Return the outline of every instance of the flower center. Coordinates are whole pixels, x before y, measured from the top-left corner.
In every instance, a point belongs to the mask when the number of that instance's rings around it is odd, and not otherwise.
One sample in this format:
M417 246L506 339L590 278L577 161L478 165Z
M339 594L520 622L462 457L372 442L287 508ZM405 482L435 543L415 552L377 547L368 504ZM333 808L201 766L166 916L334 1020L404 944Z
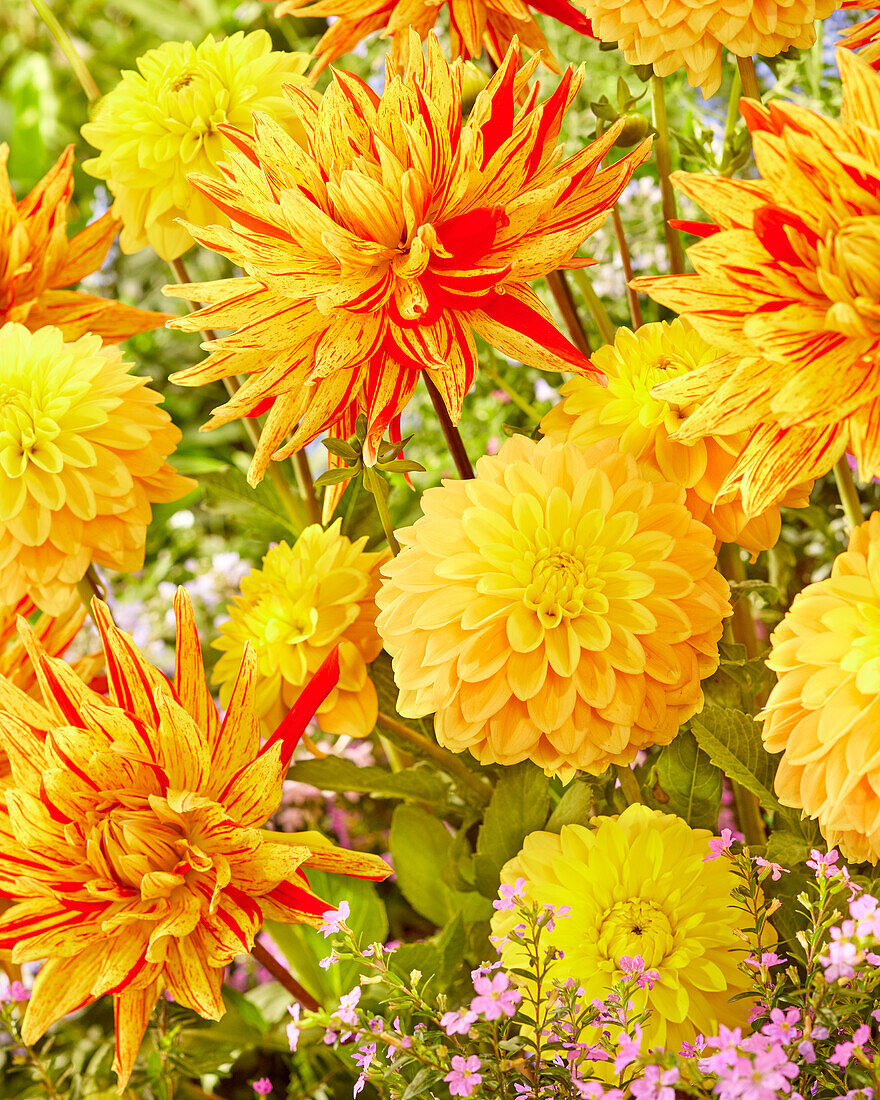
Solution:
M601 592L602 582L596 562L563 550L546 548L527 552L524 564L530 575L522 596L526 606L535 611L545 628L555 626L563 619L589 614L604 613L608 607L608 602Z
M614 903L605 913L601 921L598 944L599 953L617 966L621 957L641 955L648 968L656 966L672 951L674 941L670 923L665 913L657 903L646 899L636 898Z
M314 592L303 593L303 598L297 599L286 593L274 591L265 595L258 601L254 613L254 626L253 637L262 638L267 646L293 646L306 641L314 634L318 623L318 612L314 604Z

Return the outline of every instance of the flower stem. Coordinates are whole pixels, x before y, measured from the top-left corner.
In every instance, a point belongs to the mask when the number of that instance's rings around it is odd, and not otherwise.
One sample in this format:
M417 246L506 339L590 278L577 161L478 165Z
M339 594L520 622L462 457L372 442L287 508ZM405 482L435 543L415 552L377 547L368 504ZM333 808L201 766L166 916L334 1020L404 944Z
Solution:
M558 270L547 274L546 279L550 290L568 331L571 341L584 355L589 356L590 352L590 345L564 271Z
M652 80L654 126L657 133L656 151L665 233L670 263L670 269L673 274L683 274L685 269L683 249L678 231L669 223L677 217L676 199L671 181L672 160L663 78L653 75Z
M275 959L263 945L255 941L251 949L251 954L272 976L276 980L309 1011L317 1011L321 1009L320 1003L299 984L284 966Z
M92 597L96 597L100 600L106 601L107 593L99 579L93 565L90 564L85 574L76 585L77 592L85 608L93 622L97 625L97 621L91 605Z
M594 289L589 278L583 269L575 269L573 273L574 278L595 321L603 341L607 344L613 344L615 335L615 328L603 304Z
M491 789L462 763L456 756L402 722L379 711L377 719L378 723L415 747L422 753L437 761L447 773L455 777L477 797L480 805L485 805L491 796Z
M101 98L101 92L91 75L85 63L77 52L69 35L44 0L31 0L33 6L56 41L70 65L73 72L90 102Z
M629 248L618 206L616 202L612 209L612 221L625 277L627 297L634 331L643 325L643 319L637 291L629 285L634 275Z
M743 92L745 97L761 102L762 98L761 90L758 81L753 59L751 56L737 58L738 69L742 82Z
M305 505L307 515L310 523L321 524L322 518L321 508L316 496L314 484L308 457L303 448L294 454L294 463L300 495Z
M490 346L488 363L481 364L483 371L511 400L526 416L535 423L540 422L541 416L534 407L521 396L502 376L497 366L497 362L494 350Z
M851 530L860 525L864 520L861 504L850 466L845 453L834 466L834 475L844 513Z
M472 479L475 475L463 443L460 433L451 420L448 410L438 389L429 376L428 371L422 371L422 375L429 394L450 454L461 479Z
M644 802L638 781L630 766L626 765L615 765L614 769L620 784L623 793L628 805L639 804L643 804Z
M371 493L375 501L377 510L388 545L395 558L400 551L400 545L395 536L387 500L382 491L377 491ZM382 474L376 474L376 476L381 478Z

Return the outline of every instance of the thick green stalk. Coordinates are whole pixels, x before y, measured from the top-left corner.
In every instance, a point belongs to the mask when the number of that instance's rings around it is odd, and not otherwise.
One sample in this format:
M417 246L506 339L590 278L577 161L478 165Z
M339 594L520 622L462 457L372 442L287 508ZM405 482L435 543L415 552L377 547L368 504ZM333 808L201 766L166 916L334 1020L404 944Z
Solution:
M743 92L746 97L761 102L762 96L760 86L758 82L753 59L750 57L737 57L738 68L742 82Z
M74 74L82 87L89 101L95 101L101 97L101 92L91 75L85 63L78 54L70 37L49 7L45 0L30 0L33 6L58 44L68 61Z
M842 506L850 528L853 529L865 521L858 492L846 455L843 455L834 467L834 475Z
M591 282L583 269L578 268L573 271L574 278L595 321L604 342L610 344L614 342L615 332L615 327L608 314L602 302L593 288Z
M669 223L677 218L677 211L675 195L671 180L672 164L670 139L664 89L663 79L655 75L652 78L654 126L657 132L656 153L666 240L670 263L670 269L673 274L682 274L685 269L684 254L679 232Z
M639 804L643 804L644 802L638 782L634 773L630 767L625 765L616 765L614 769L620 784L623 793L628 805Z

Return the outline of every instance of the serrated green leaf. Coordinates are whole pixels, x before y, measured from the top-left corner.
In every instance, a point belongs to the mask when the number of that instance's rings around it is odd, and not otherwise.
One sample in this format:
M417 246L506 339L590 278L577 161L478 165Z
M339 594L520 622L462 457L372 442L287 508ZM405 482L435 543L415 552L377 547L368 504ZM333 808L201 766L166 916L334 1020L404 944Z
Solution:
M520 851L525 836L545 825L551 807L550 782L540 769L527 761L506 770L496 786L486 811L477 842L475 864L475 881L479 890L489 898L496 898L500 880L500 871L503 865Z
M560 832L563 826L567 824L586 824L592 811L593 795L593 784L587 781L575 779L566 788L560 800L546 824L545 828L551 832Z
M288 515L277 493L268 478L255 487L250 486L244 474L235 467L229 466L222 471L202 473L199 478L200 485L204 491L208 505L215 510L238 513L245 512L250 526L257 522L282 534L286 531L298 536L306 525L306 514L297 500L297 505L301 512L301 522L295 523Z
M658 758L657 765L658 782L668 798L664 808L677 814L693 826L714 829L717 823L722 793L722 773L700 748L692 734L683 729L671 744L663 748Z
M369 794L379 797L438 804L443 804L448 800L449 784L436 772L420 764L393 774L377 766L359 766L349 760L331 756L323 759L308 760L296 763L293 775L298 782L308 783L322 790Z
M734 708L708 705L690 722L693 733L700 746L714 764L722 769L728 777L756 795L765 808L778 809L779 804L773 793L773 784L778 758L766 752L762 743L759 724L749 715Z
M234 1020L237 1016L240 1023L252 1028L259 1034L266 1034L269 1029L269 1025L258 1006L253 1003L241 992L227 985L223 989L223 998L227 1006L227 1010L231 1012Z
M761 580L747 580L743 581L730 581L729 586L731 590L731 599L732 603L749 596L756 596L769 606L780 606L782 602L782 594L777 586Z

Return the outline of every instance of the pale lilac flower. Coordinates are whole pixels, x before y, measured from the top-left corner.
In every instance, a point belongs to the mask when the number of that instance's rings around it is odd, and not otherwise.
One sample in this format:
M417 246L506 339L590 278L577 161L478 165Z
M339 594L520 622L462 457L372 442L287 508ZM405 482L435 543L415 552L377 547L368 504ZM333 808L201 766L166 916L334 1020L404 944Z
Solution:
M852 1042L841 1042L835 1046L834 1053L828 1059L829 1063L843 1067L848 1065L852 1057L852 1054L856 1044Z
M814 1047L812 1042L808 1040L803 1040L798 1044L797 1051L806 1064L813 1064L817 1059Z
M771 873L771 880L775 882L779 880L784 873L790 873L790 870L783 867L776 863L768 861L762 857L757 856L752 858L756 865L762 868L770 869Z
M340 931L341 927L350 915L350 907L348 902L343 899L337 910L328 910L322 914L323 922L319 928L319 930L325 938L330 935Z
M362 990L360 985L357 985L347 994L342 997L339 1006L332 1015L342 1022L347 1024L354 1025L357 1023L356 1008L360 998Z
M499 891L499 898L492 902L493 908L500 911L508 911L514 909L517 902L523 900L526 883L525 877L518 877L513 885L501 884Z
M461 1056L453 1056L451 1062L453 1070L443 1078L449 1085L449 1091L452 1096L468 1097L482 1081L482 1077L479 1072L481 1065L479 1057L472 1055L466 1059Z
M720 838L711 838L708 843L710 850L710 854L703 858L702 862L712 861L718 858L725 852L729 853L731 844L733 841L732 831L728 828L723 828Z
M840 872L841 869L835 866L839 859L839 852L835 849L831 849L828 853L824 853L814 848L811 852L811 858L805 862L807 866L813 869L817 878L823 878L832 877Z
M795 1006L785 1011L779 1008L772 1009L770 1013L770 1022L761 1027L761 1033L770 1039L785 1044L791 1043L801 1036L801 1030L795 1026L800 1020L800 1012Z
M294 1021L287 1025L287 1036L291 1053L296 1051L300 1034L300 1029L298 1025L300 1018L302 1007L298 1001L288 1007L288 1011Z
M327 971L331 965L332 965L339 961L339 958L334 950L331 950L331 954L319 960L319 966Z
M516 1010L516 1005L521 999L521 994L518 990L510 989L507 975L500 971L493 978L480 975L472 982L477 995L471 1002L469 1011L483 1015L486 1020L495 1020L503 1015L513 1016Z
M463 1009L444 1013L440 1020L441 1026L447 1035L466 1034L478 1017L476 1012Z

